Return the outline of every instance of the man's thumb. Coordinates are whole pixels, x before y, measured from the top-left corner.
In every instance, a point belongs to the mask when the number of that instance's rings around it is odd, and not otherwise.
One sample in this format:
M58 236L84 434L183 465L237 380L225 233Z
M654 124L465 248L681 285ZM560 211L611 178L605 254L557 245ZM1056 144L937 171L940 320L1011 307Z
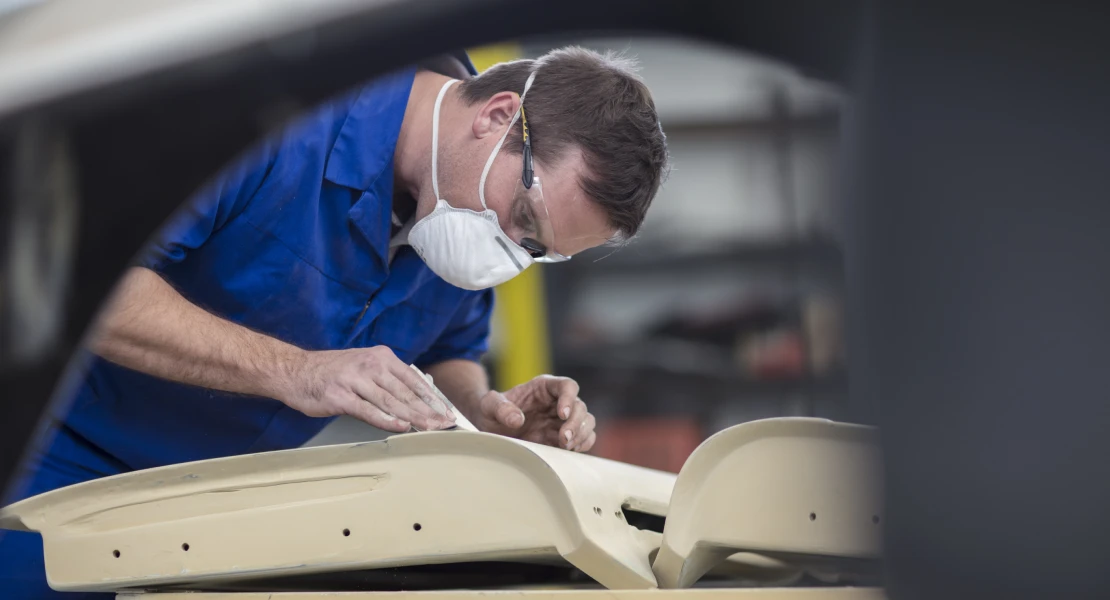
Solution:
M514 430L523 426L525 418L521 409L507 399L504 395L499 392L490 390L483 398L481 404L483 412L487 418L494 420L501 425Z

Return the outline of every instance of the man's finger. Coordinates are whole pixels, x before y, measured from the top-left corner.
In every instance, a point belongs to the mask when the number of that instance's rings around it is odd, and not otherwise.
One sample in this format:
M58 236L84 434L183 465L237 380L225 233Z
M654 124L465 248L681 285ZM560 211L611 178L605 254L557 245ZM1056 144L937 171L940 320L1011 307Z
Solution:
M401 366L390 370L393 374L437 414L444 415L453 424L455 420L454 415L437 395L426 379L410 367L398 361Z
M594 431L596 424L596 418L591 414L587 413L586 417L574 435L575 441L571 449L577 451L582 451L582 447L586 441Z
M557 413L561 419L567 420L570 416L574 403L578 398L580 390L578 383L574 380L566 377L544 376L547 390L550 396L557 399Z
M418 401L416 405L403 402L382 389L381 397L374 403L387 413L403 421L407 421L420 430L433 430L440 429L440 420L418 412L420 405L429 410L431 408Z
M575 398L572 404L567 418L564 424L560 427L559 434L559 446L565 448L570 449L574 447L576 441L578 441L579 430L586 419L590 416L584 402L579 399Z
M422 430L440 429L452 426L453 421L435 411L433 407L424 402L415 392L399 379L387 374L379 378L377 382L382 389L392 397L392 402L388 398L384 400L389 404L389 409L392 414L402 419L408 420ZM401 407L396 409L401 412L394 412L394 402L400 403Z
M512 430L516 430L523 426L525 419L524 412L499 392L490 390L482 399L480 403L481 410L484 416Z
M411 426L409 422L399 419L388 414L369 402L358 397L353 396L345 408L348 415L367 423L382 430L399 433L409 431Z
M584 453L590 451L594 445L596 441L596 431L591 431L589 435L584 442L577 447L575 451Z
M353 390L363 401L376 407L383 412L399 420L423 429L428 429L428 419L400 401L395 399L391 393L379 385L377 381L366 380L358 382L353 386ZM390 377L388 373L379 378L384 383Z

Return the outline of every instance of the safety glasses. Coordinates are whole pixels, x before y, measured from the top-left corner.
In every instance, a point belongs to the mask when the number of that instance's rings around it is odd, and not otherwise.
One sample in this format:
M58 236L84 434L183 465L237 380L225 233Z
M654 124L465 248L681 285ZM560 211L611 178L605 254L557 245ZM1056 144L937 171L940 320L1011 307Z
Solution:
M525 230L534 233L536 237L522 237L520 244L531 256L536 263L555 263L567 261L571 258L560 254L554 250L555 241L549 213L543 197L542 185L539 177L535 175L529 127L522 103L520 108L523 134L523 148L522 175L516 187L513 210L520 211L519 220L524 226Z

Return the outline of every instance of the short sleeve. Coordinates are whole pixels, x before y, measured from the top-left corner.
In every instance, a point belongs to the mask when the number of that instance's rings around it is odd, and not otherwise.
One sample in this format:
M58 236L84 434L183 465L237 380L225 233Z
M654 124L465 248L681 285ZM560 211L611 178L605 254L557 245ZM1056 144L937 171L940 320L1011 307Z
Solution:
M414 365L421 368L451 359L460 359L477 361L488 351L491 315L493 307L494 295L492 289L468 294L458 308L448 326L428 350L414 361Z
M136 265L159 271L174 263L181 262L190 251L200 247L214 234L236 217L244 210L260 187L272 168L276 159L277 147L273 140L267 139L247 153L239 157L211 180L175 212L144 248L135 261Z

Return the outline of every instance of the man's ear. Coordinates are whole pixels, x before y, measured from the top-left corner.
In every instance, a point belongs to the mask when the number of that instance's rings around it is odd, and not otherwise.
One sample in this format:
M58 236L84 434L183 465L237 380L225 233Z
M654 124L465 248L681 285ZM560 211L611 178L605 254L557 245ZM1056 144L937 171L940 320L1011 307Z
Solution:
M481 139L490 135L501 135L516 113L520 105L520 97L516 92L504 91L493 95L478 108L473 124L473 133L477 139Z

